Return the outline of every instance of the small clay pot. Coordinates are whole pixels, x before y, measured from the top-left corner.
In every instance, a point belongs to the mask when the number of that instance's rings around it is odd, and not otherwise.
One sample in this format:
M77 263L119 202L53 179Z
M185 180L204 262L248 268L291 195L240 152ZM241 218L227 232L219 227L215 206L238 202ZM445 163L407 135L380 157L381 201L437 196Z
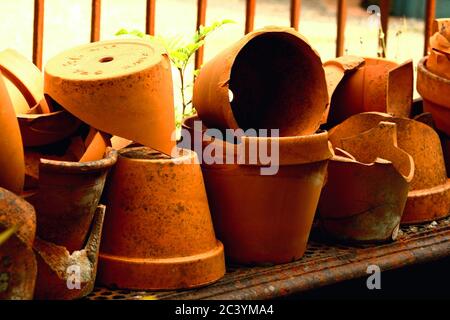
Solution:
M346 75L336 87L334 77L328 77L327 80L333 81L332 85L336 88L332 95L328 121L331 126L338 124L353 115L364 112L375 111L388 113L400 117L409 117L411 112L411 108L413 93L413 67L411 59L401 65L389 60L378 58L364 58L365 62L357 70ZM339 58L325 63L325 69L327 65L339 63L343 58Z
M96 209L89 237L83 250L73 252L72 254L64 247L36 238L34 245L34 250L36 254L38 265L38 271L34 298L40 300L44 299L63 300L79 299L87 295L93 290L96 279L98 256L105 212L105 206L100 206Z
M389 122L380 122L377 126L359 134L340 141L340 145L335 146L336 156L329 162L327 182L322 192L318 208L320 226L326 234L340 240L355 242L377 242L395 240L398 234L400 223L408 196L409 184L414 174L414 162L411 156L404 151L397 147L397 139L396 124Z
M3 80L2 74L0 70L0 127L2 131L0 135L0 150L2 150L0 156L0 186L19 194L22 192L24 181L25 172L24 163L24 157L22 141L19 128L13 107Z
M85 244L87 234L102 193L108 171L115 163L117 159L117 151L108 149L103 160L87 162L70 162L41 159L39 167L39 185L36 195L30 196L29 201L33 204L36 210L38 223L37 234L42 239L67 248L69 252L82 249Z
M170 61L165 49L155 42L128 39L97 42L77 47L64 52L51 59L46 66L44 81L45 92L72 114L84 122L101 131L135 141L156 149L169 155L176 142L171 140L175 127L172 79Z
M430 38L430 48L431 46L430 54L428 58L427 65L428 70L434 74L447 79L450 80L450 19L436 19L433 28L435 32Z
M171 158L146 147L121 149L118 161L109 180L106 194L108 203L100 255L98 281L105 286L132 289L158 290L163 289L184 289L207 285L221 278L225 272L223 245L216 240L212 224L201 171L194 152L187 150L181 150L181 157Z
M236 149L243 147L248 150L248 146L253 139L276 139L279 146L279 167L276 175L261 175L261 163L251 164L247 158L239 164L202 164L202 169L214 224L219 239L224 243L226 256L234 263L251 265L258 264L276 264L285 263L300 259L305 251L321 190L325 181L328 161L333 154L328 142L328 132L323 132L307 136L276 138L243 137L240 145L235 145L216 138L209 141L203 141L202 152L216 144L228 153L230 149L235 154L244 154ZM191 132L192 137L205 134L205 132L195 132L193 121L198 120L195 116L184 120L183 128Z
M36 224L36 219L33 207L27 202L13 193L0 187L0 233L11 228L16 228L15 233L4 243L0 245L0 300L32 300L34 291L37 269L37 263L32 248L33 242L35 238Z
M200 117L209 128L224 129L228 128L279 129L281 137L315 133L319 127L323 113L328 105L327 89L324 72L319 55L300 34L291 28L268 27L250 33L206 63L202 68L194 84L193 104Z

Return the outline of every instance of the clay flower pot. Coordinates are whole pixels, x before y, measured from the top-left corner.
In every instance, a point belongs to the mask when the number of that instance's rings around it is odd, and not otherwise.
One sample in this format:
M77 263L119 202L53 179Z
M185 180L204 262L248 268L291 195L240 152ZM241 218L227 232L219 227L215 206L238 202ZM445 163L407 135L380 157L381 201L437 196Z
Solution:
M50 299L65 300L82 298L87 295L93 290L96 278L98 257L99 250L105 211L105 206L99 206L96 210L89 237L83 250L73 252L72 254L64 247L36 238L34 245L34 250L36 254L38 265L38 272L34 299Z
M387 114L370 112L356 115L351 117L330 131L330 140L334 146L340 146L340 141L344 139L352 137L377 126L380 122L385 121L397 124L397 135L398 147L413 157L415 168L414 177L411 182L407 201L402 219L402 223L419 223L431 221L448 216L450 212L450 182L447 176L444 162L443 153L439 137L435 131L426 124L410 119L393 117ZM379 145L378 150L384 149L385 145Z
M106 196L108 203L100 255L98 281L103 285L131 289L177 289L198 287L214 282L223 276L225 272L223 245L216 240L211 219L200 166L194 163L196 156L194 152L182 149L182 156L174 159L145 147L124 149L120 151L118 161L109 180Z
M72 114L84 122L104 132L132 140L156 149L169 155L176 143L170 139L175 129L175 124L172 81L170 61L165 50L157 44L149 41L128 39L97 42L71 49L60 54L49 61L45 68L44 86L45 92Z
M337 87L332 94L328 121L331 125L335 125L343 121L354 114L371 111L384 112L400 117L409 117L411 111L411 107L413 94L413 68L412 61L410 60L401 65L385 59L375 58L364 58L365 63L355 71L342 78L341 82L336 86L334 77L327 77L329 87ZM345 59L352 59L350 58L339 58L325 63L325 69L335 65L346 63Z
M200 117L209 128L225 129L229 128L280 129L280 136L290 136L314 133L319 127L322 115L328 104L327 90L324 72L319 56L302 36L293 29L287 28L269 27L250 33L215 57L203 66L194 84L193 104Z
M0 135L0 148L1 152L0 159L0 186L19 194L23 188L25 172L24 163L24 157L22 141L19 128L13 107L6 88L4 84L1 71L0 74L0 127L2 131Z
M321 132L314 135L276 138L259 138L243 137L240 145L233 145L218 139L203 142L203 150L215 144L221 144L223 150L233 150L234 154L240 154L235 150L245 146L246 151L252 139L277 139L279 144L279 169L275 175L261 175L261 164L251 164L247 161L240 164L201 164L214 226L219 239L224 243L226 256L233 262L241 264L276 264L290 262L301 258L305 251L321 190L325 180L328 161L333 154L328 142L328 132ZM198 120L195 116L184 120L183 128L191 132L191 136L204 134L201 132L195 132L193 121Z
M427 67L429 71L439 76L450 80L450 19L436 19L434 23L434 30L436 31L433 36L430 37L430 45L431 49L430 54L428 58Z
M321 227L325 233L340 240L356 242L374 242L392 240L396 239L407 199L409 188L409 183L412 179L414 174L414 162L411 156L404 151L397 147L397 139L396 124L389 122L380 122L376 127L337 142L336 149L336 156L329 162L327 183L323 189L319 203L318 210Z
M117 151L108 149L103 160L87 162L70 162L41 159L39 167L39 184L37 193L29 198L36 210L38 224L37 233L39 238L67 248L69 252L82 249L85 244L87 234L102 193L108 171L115 163L117 159Z
M37 263L32 248L33 242L35 238L36 220L34 209L29 203L16 195L0 187L0 232L13 227L17 228L14 234L4 243L0 245L0 300L11 300L24 299L29 300L33 298L37 269Z

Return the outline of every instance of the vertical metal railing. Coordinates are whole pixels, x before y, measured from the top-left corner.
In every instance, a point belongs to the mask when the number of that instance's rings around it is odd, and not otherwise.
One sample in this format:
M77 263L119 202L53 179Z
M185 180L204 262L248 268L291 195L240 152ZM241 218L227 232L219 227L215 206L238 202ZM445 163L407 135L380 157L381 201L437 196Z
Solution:
M300 16L301 8L301 0L291 0L290 9L290 26L293 28L298 31L299 29Z
M91 19L91 37L90 35L91 42L99 41L100 39L101 18L101 0L92 0Z
M34 24L33 37L33 51L32 55L33 57L33 61L37 67L41 69L42 67L43 42L44 30L44 8L45 4L44 0L34 0L34 21L33 26Z
M340 57L340 56L344 55L345 39L346 18L347 14L347 1L345 0L338 0L337 17L337 27L336 48L336 57Z
M155 21L156 5L155 0L147 0L146 5L146 33L152 35L156 34L155 33Z
M204 26L206 22L206 14L207 0L197 0L197 22L196 26L197 30L200 26ZM203 62L204 51L204 47L202 47L196 52L195 61L195 69L199 69L201 66Z

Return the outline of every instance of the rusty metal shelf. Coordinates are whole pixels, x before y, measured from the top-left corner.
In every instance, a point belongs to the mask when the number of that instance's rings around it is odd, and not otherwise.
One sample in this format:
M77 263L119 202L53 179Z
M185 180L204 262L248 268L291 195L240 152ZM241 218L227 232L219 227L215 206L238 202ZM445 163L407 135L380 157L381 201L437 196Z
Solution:
M129 299L271 299L289 295L329 285L343 281L367 276L367 266L374 264L379 266L382 271L390 270L420 263L428 262L450 256L450 217L430 224L407 226L402 228L397 241L392 243L376 245L338 245L324 238L317 230L313 231L309 245L304 257L298 261L283 265L264 267L247 267L229 266L225 277L213 285L194 290L157 292L143 291L111 290L104 288L97 288L86 298L94 300Z

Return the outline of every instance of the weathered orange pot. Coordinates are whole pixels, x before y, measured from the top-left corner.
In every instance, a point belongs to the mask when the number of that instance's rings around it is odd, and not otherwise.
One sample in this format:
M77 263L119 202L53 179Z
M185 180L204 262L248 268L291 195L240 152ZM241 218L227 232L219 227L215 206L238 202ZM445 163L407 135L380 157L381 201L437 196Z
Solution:
M66 300L82 298L87 295L93 290L95 282L97 270L98 256L105 212L105 206L99 206L96 210L89 237L83 250L73 252L72 254L64 247L36 238L34 245L34 250L36 254L38 265L38 272L34 299Z
M410 60L401 65L389 60L377 58L364 58L365 63L355 71L350 73L343 78L339 85L335 85L335 79L332 77L327 77L328 82L333 81L333 84L336 88L331 98L331 103L328 121L331 125L336 125L351 116L358 113L371 111L384 112L400 117L409 117L411 111L411 107L413 94L413 68L412 61ZM324 64L325 67L341 63L343 58L329 61Z
M397 124L397 131L398 147L413 157L415 165L415 170L414 177L411 182L407 201L402 219L402 223L420 223L434 220L448 216L450 212L450 183L446 172L441 144L438 136L436 132L426 124L410 119L393 117L382 113L371 113L359 114L351 117L335 128L330 131L330 140L334 146L340 146L340 141L353 136L377 126L382 121L392 122ZM386 146L380 145L377 149L381 150Z
M175 124L172 81L170 61L165 49L155 43L149 41L128 39L97 42L73 48L58 55L49 61L45 68L45 92L72 114L86 123L104 132L132 140L159 150L164 153L169 154L176 143L170 139L175 129Z
M430 37L430 48L431 46L430 54L428 58L427 67L429 71L439 76L450 80L450 19L436 19L434 23L434 29L435 31L434 35Z
M102 193L108 171L115 163L117 159L117 151L108 149L103 160L87 162L70 162L41 159L39 167L39 187L36 194L30 197L29 201L33 204L36 210L38 223L37 234L42 239L67 248L69 252L82 249L85 244L87 234Z
M328 104L327 89L324 72L319 55L300 34L291 28L268 27L250 33L215 57L203 66L194 84L193 104L200 117L208 127L223 129L229 128L280 129L280 136L289 136L315 133L319 127L322 115Z
M124 149L120 151L117 164L108 183L107 196L107 210L100 256L98 281L105 286L132 289L177 289L198 287L214 282L223 276L225 272L223 248L222 243L216 240L212 224L200 166L194 163L196 156L194 152L187 150L181 150L182 155L174 159L145 147ZM178 164L185 160L187 164Z
M19 194L23 188L25 172L24 165L24 156L21 136L18 124L16 119L14 110L6 88L4 84L1 71L0 72L0 127L2 131L0 135L0 150L2 150L0 157L0 186Z
M335 145L336 155L329 164L327 182L322 191L318 209L320 224L325 233L335 238L346 241L368 242L393 240L397 237L401 219L407 199L409 188L409 183L412 179L414 174L414 162L411 156L404 151L397 147L397 139L396 124L389 122L380 122L377 126L369 130L345 139L340 140L338 145Z
M328 160L334 155L328 143L327 131L307 136L272 138L256 138L244 137L240 145L236 145L217 139L203 142L202 152L216 144L224 150L239 154L238 148L245 146L246 150L253 139L276 139L279 144L279 169L275 175L261 175L261 165L248 163L248 159L240 164L202 164L202 169L214 224L218 237L224 244L227 257L233 262L241 264L274 264L290 262L301 258L305 251L321 190L325 180ZM203 132L194 132L193 121L199 118L191 117L184 121L183 127L190 132L192 137Z
M33 298L37 269L37 263L32 248L33 242L35 237L36 223L35 213L33 207L27 202L13 193L0 187L0 233L11 228L16 228L15 233L4 243L0 245L0 300L11 300L24 299L28 300Z

